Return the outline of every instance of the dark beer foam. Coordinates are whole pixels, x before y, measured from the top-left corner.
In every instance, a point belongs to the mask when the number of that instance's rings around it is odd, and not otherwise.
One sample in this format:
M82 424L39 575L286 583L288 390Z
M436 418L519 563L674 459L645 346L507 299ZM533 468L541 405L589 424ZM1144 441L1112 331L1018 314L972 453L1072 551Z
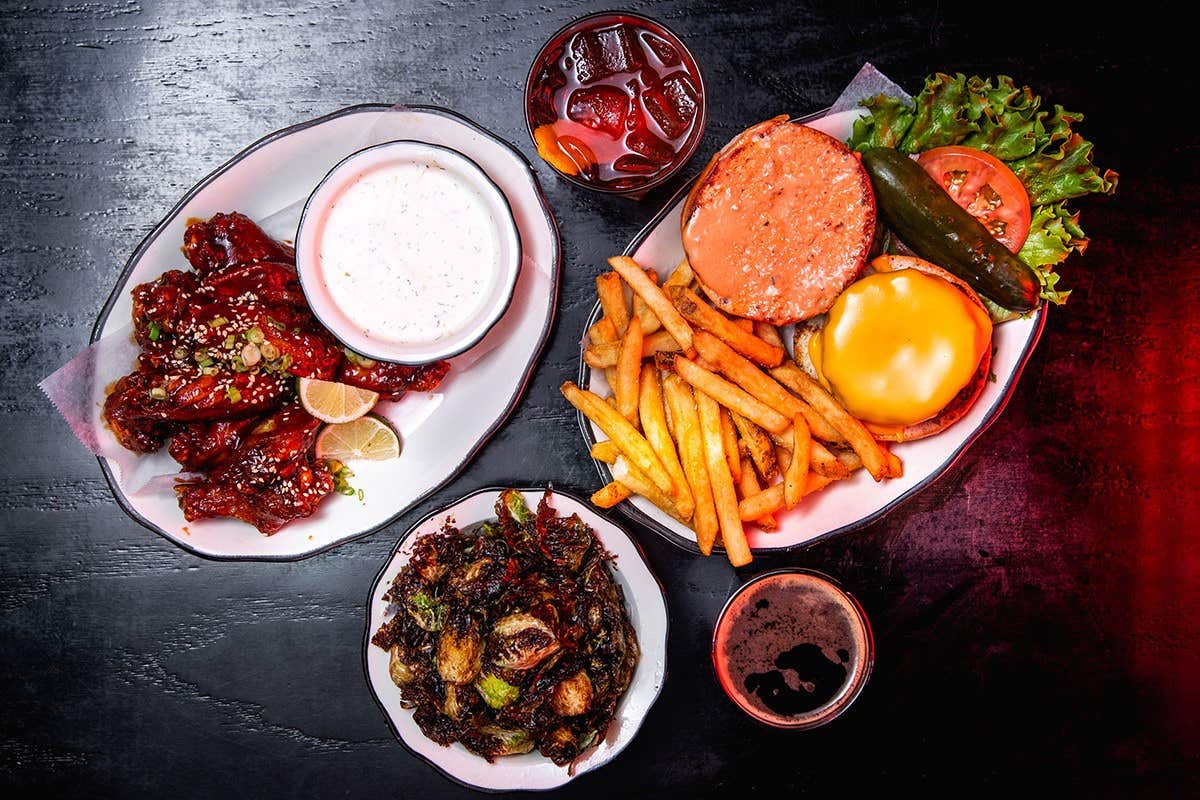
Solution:
M769 575L748 584L730 602L722 616L714 643L714 656L721 685L740 706L759 719L772 724L803 727L829 720L851 702L865 681L871 665L871 642L867 624L855 602L829 581L807 572L789 572Z

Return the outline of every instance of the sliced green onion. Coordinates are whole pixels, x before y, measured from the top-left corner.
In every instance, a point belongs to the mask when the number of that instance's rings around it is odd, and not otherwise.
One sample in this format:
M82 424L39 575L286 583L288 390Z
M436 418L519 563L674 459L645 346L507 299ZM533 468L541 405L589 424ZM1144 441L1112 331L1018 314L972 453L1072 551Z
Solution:
M241 392L235 386L228 386L226 393L227 399L232 403L238 403L242 398Z
M241 361L248 367L252 367L260 362L262 356L259 347L252 343L248 343L241 349Z
M264 340L264 335L262 331L258 326L253 326L245 333L247 341L255 345L262 344Z
M279 357L279 351L278 347L270 342L264 342L259 347L260 352L265 359L272 361Z
M161 387L154 387L149 390L150 397L161 400L166 399L167 395L165 388Z
M161 327L159 323L155 321L150 321L148 328L148 336L151 341L158 341L161 334Z

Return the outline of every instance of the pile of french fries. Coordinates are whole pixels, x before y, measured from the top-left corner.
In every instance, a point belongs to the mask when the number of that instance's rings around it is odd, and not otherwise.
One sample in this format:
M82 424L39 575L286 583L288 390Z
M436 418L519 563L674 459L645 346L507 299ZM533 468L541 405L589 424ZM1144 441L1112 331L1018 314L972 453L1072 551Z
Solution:
M607 260L612 269L595 279L604 316L589 329L584 359L592 369L604 370L611 393L606 399L566 381L560 388L565 398L609 437L594 444L590 455L609 464L614 480L591 496L594 505L609 508L637 493L694 531L700 551L707 556L719 542L734 567L752 562L744 524L751 523L768 532L778 528L777 515L796 508L803 498L864 467L877 481L902 475L902 463L819 383L790 361L778 331L773 325L729 317L703 300L686 259L659 285L656 272L622 255Z

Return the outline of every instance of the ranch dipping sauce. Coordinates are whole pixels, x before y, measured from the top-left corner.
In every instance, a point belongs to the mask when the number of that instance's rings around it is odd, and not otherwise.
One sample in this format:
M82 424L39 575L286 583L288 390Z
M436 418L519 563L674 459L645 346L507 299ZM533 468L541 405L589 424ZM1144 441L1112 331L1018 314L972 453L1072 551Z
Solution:
M816 727L835 718L851 704L867 681L873 661L873 644L869 625L857 601L819 573L796 569L767 573L746 583L730 599L718 619L713 644L713 661L719 682L733 701L754 718L771 726L800 729Z
M387 344L414 344L435 342L457 334L478 315L502 272L499 225L479 191L461 176L434 163L398 159L367 168L335 195L319 223L314 243L317 271L332 302L364 337Z

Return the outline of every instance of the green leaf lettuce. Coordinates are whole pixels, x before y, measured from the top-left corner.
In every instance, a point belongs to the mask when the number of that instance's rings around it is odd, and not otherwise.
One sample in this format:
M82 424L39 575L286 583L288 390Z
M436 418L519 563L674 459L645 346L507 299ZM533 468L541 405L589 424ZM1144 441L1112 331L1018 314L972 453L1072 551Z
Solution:
M1017 86L1010 77L983 78L938 73L927 77L924 88L910 104L882 94L861 102L869 113L855 122L847 145L860 152L873 147L890 147L912 154L947 145L961 145L982 150L1007 163L1026 188L1032 208L1031 230L1018 256L1037 271L1043 285L1042 297L1054 303L1064 303L1069 292L1057 289L1058 275L1053 268L1073 252L1083 253L1089 241L1078 223L1078 215L1066 210L1065 201L1091 194L1112 194L1119 178L1113 170L1100 171L1092 162L1093 144L1074 131L1072 126L1084 117L1055 105L1052 112L1042 109L1042 99L1027 86Z

